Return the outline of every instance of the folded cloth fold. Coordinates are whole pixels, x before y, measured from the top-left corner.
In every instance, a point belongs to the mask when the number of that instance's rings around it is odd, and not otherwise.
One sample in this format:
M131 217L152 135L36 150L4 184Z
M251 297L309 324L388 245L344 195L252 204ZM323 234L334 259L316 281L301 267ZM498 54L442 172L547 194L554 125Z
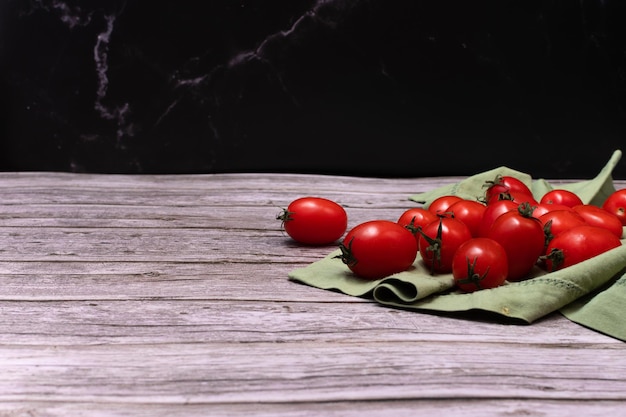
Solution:
M467 293L456 291L452 274L431 274L419 257L409 270L377 280L365 280L355 276L337 256L341 251L334 251L322 259L304 267L293 270L287 275L291 280L326 290L334 290L353 296L369 298L383 305L418 311L458 313L480 311L493 313L502 318L508 318L525 323L531 323L552 312L559 311L567 318L589 328L626 342L626 327L622 324L626 312L626 244L588 260L561 270L549 273L536 266L527 280L508 283L499 287ZM533 180L528 174L502 167L469 177L458 183L444 186L428 192L412 195L410 199L427 205L440 195L452 194L467 198L476 198L483 194L485 181L493 180L497 175L512 175L528 184L537 198L554 187L543 179ZM621 151L617 150L596 177L590 180L559 185L577 193L585 203L600 205L615 188L612 181L611 172L621 157Z

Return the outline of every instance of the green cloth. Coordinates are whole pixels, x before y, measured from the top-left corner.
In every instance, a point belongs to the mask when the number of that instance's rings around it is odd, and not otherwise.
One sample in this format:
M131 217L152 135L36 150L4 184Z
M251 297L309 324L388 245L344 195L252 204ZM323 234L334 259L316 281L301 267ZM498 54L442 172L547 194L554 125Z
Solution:
M571 321L626 342L626 326L623 319L626 315L626 244L586 261L549 274L536 266L528 280L514 282L508 282L497 288L466 293L456 291L452 274L431 274L419 257L411 269L379 280L366 280L356 277L337 256L341 251L334 251L322 259L304 267L293 270L287 275L291 280L322 289L337 291L353 296L369 298L383 305L403 309L465 315L469 317L476 313L485 313L490 317L522 323L531 323L552 312L559 311ZM423 193L412 195L409 199L427 205L440 195L453 194L466 198L477 198L484 194L483 184L499 175L512 175L528 184L537 199L552 188L566 188L577 193L585 203L600 205L615 188L610 174L621 158L621 151L617 150L597 176L593 179L554 187L543 179L532 179L528 174L502 167L472 176L458 183L445 186Z

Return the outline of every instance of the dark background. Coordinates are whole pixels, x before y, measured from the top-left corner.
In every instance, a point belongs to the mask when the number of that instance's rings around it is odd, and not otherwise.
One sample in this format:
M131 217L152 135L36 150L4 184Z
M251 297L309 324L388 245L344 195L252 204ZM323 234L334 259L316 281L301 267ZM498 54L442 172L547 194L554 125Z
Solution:
M122 173L198 173L267 171L384 176L470 175L502 164L544 178L585 178L595 175L615 150L624 148L626 129L626 3L622 0L526 0L426 1L418 0L306 1L302 0L120 1L4 0L0 2L0 169ZM626 160L613 171L616 178L626 178Z

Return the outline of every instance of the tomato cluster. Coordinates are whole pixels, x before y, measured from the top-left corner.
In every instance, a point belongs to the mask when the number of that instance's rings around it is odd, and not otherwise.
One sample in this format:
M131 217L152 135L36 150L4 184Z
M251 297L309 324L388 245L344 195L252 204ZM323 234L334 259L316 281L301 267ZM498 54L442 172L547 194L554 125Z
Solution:
M396 220L372 220L359 224L344 234L347 229L347 216L345 210L333 201L315 197L305 197L294 201L277 218L282 220L285 230L294 239L305 244L330 244L340 239L341 260L355 275L364 279L377 279L410 269L418 259L434 274L452 274L458 289L468 292L500 286L507 281L527 280L535 267L551 272L576 264L621 245L623 229L626 224L626 189L618 190L608 197L602 207L583 203L579 196L565 189L553 189L538 199L533 196L531 189L520 180L509 176L499 176L485 183L485 194L472 200L453 195L443 195L426 206L409 208Z

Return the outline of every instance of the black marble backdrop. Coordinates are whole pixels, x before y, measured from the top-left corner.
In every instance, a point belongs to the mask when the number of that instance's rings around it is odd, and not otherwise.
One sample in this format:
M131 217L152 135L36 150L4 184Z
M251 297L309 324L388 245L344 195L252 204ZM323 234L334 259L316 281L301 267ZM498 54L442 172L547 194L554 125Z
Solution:
M272 171L385 176L468 175L503 164L542 177L574 178L595 175L616 148L626 150L626 0L240 0L172 1L112 0L0 0L0 169L5 170L54 170L80 172L175 173ZM626 159L615 171L615 177L626 178Z

